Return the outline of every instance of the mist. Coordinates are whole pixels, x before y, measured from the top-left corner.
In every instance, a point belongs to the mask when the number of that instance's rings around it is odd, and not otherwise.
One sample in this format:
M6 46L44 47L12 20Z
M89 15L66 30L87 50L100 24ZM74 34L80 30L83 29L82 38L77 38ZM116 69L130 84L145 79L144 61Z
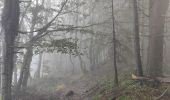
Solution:
M170 30L169 11L169 0L0 0L0 24L0 73L0 100L169 100L170 94L169 86L170 80L170 56L168 52L170 49L169 35Z

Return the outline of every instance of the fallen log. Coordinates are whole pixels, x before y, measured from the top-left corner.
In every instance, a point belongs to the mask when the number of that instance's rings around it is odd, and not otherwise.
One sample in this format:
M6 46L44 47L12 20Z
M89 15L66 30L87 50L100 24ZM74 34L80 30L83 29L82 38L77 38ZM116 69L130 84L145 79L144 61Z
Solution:
M170 77L154 77L144 76L140 77L142 76L137 76L134 74L132 74L132 80L146 81L157 81L163 83L170 83Z

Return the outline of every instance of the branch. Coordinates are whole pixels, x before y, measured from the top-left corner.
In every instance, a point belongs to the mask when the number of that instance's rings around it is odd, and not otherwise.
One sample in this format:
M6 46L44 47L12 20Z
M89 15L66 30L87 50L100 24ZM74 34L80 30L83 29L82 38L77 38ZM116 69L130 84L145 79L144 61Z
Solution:
M18 32L24 34L31 33L38 32L37 36L38 35L42 33L50 27L51 25L55 20L61 13L63 10L65 6L68 1L69 0L66 0L66 1L62 3L62 7L61 8L54 18L49 22L41 28L37 30L28 32L24 32L20 31Z
M28 2L28 3L33 1L29 0L25 1L23 0L18 1L21 3L24 3Z
M139 11L141 11L143 15L146 15L144 16L149 17L149 15L144 12L146 11L142 10L143 9L138 6Z
M47 30L44 34L42 33L43 34L38 34L34 37L33 38L31 41L35 41L38 40L38 39L43 37L49 33L54 32L65 31L69 31L76 30L76 29L80 31L86 31L88 30L83 30L83 28L87 28L95 25L99 25L102 23L95 23L97 24L93 24L85 26L72 26L65 28L60 28L52 30ZM80 30L80 28L81 28L81 29Z
M160 96L155 98L154 100L158 100L162 98L168 90L170 88L168 87Z

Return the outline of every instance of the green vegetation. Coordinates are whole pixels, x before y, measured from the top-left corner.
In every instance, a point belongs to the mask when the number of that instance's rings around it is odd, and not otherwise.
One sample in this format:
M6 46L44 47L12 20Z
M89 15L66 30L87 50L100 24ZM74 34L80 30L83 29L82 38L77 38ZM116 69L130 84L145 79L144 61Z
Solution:
M96 94L93 98L93 100L111 100L116 96L118 100L169 100L167 99L170 94L170 90L168 90L168 87L170 87L166 84L161 84L158 88L154 88L147 85L140 85L139 82L136 82L132 80L124 80L121 85L120 87L114 87L113 82L112 80L103 79L101 82L101 85ZM163 94L163 96L160 95Z

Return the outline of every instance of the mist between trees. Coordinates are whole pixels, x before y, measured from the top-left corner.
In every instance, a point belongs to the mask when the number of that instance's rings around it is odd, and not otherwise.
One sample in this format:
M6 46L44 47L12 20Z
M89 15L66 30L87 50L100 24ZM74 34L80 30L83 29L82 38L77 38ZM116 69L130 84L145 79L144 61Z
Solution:
M169 84L170 82L170 68L169 64L170 56L168 52L170 50L169 35L169 0L0 0L1 27L0 44L0 53L1 57L0 66L1 75L0 80L0 100L167 100L170 96Z

